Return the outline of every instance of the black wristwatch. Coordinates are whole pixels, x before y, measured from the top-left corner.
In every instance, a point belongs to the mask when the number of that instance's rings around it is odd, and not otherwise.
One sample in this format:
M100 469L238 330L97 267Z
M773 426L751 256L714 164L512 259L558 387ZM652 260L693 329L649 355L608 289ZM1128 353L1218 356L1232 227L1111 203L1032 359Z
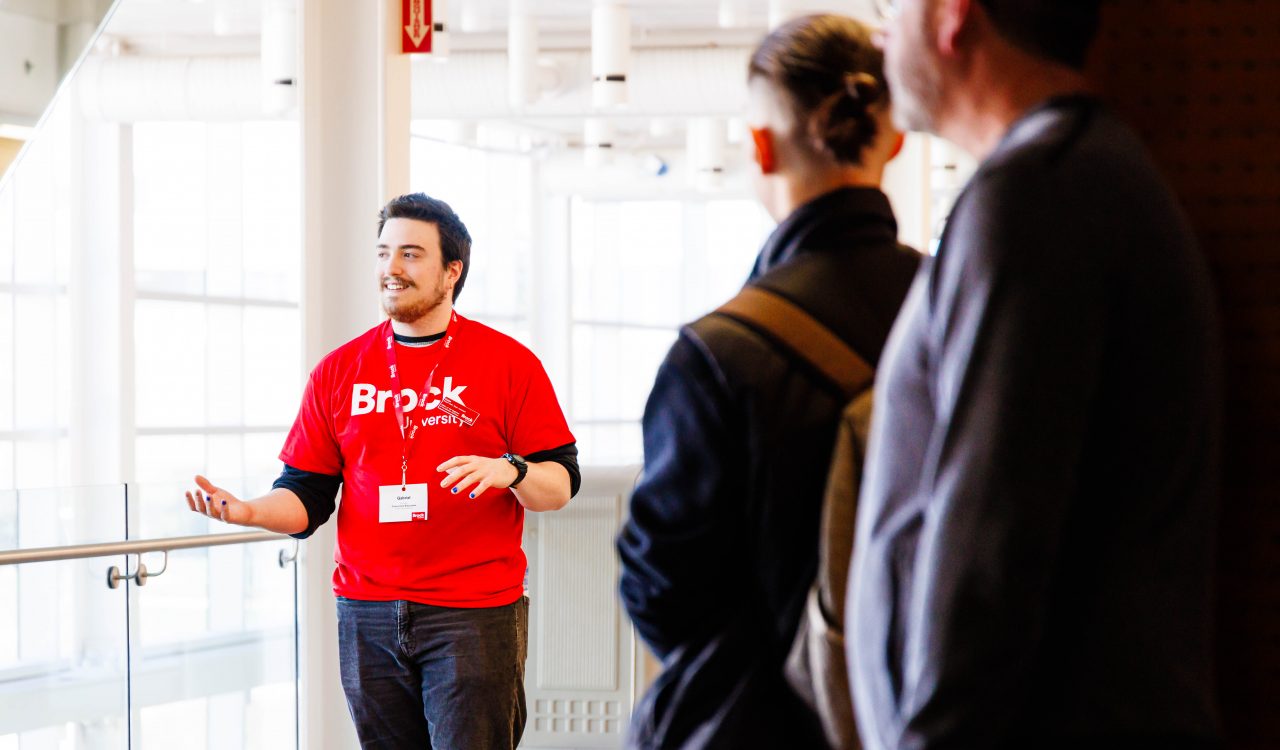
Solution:
M514 488L525 478L528 469L528 465L524 457L517 454L509 453L505 453L501 458L509 462L516 468L518 473L516 479L509 484L509 488Z

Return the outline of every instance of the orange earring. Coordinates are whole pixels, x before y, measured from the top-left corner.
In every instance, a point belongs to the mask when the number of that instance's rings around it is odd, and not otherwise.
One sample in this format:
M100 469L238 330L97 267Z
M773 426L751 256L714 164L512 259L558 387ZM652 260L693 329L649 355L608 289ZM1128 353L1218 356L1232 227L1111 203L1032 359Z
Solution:
M775 165L772 142L769 132L765 129L749 129L754 143L756 161L764 174L774 173Z
M897 140L889 156L889 160L896 158L904 148L906 135L903 133L898 133Z

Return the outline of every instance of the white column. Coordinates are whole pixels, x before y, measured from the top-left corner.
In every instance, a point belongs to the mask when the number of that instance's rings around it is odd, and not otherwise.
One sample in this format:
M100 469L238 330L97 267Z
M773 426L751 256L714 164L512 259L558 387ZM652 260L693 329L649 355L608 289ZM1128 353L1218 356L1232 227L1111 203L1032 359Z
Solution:
M69 198L73 236L68 295L72 323L71 370L73 374L69 425L70 485L91 489L67 491L77 529L71 539L124 539L124 482L134 477L133 287L132 238L133 211L132 128L127 125L86 122L76 111L71 117L71 184L78 188ZM76 618L72 640L82 645L81 666L119 668L122 681L126 626L122 608L124 591L107 589L103 574L110 564L125 565L123 556L114 560L99 558L76 566ZM101 726L87 730L100 738ZM60 563L69 570L73 563Z
M308 369L331 350L378 322L379 316L372 266L377 212L388 197L408 191L409 76L407 59L398 56L398 2L354 3L349 0L311 0L300 5L302 59L299 87L303 149L303 282L302 303L304 360ZM300 600L302 683L302 747L311 750L356 747L356 740L340 685L337 659L336 612L331 586L336 521L332 520L303 545Z

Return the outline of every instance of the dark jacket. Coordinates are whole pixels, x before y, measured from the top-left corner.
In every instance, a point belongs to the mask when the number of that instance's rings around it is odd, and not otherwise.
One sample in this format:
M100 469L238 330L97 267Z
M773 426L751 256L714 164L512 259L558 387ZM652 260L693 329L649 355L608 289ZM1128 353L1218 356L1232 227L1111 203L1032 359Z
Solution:
M922 272L888 344L877 382L878 403L890 406L875 418L861 495L846 627L860 730L868 747L907 750L942 748L1209 748L1216 742L1211 670L1211 587L1220 417L1219 350L1208 274L1175 200L1138 140L1095 99L1073 97L1052 100L1019 120L975 174L951 214L937 256Z
M760 332L714 313L684 328L660 369L644 415L645 472L633 494L630 517L616 542L622 562L621 597L641 636L663 662L663 672L635 710L630 741L634 747L825 747L817 722L785 685L781 667L796 630L802 602L816 571L820 505L838 418L846 401L835 388ZM750 282L777 292L811 313L874 365L917 267L918 255L896 243L896 225L887 199L879 190L839 189L800 207L779 226L763 249Z

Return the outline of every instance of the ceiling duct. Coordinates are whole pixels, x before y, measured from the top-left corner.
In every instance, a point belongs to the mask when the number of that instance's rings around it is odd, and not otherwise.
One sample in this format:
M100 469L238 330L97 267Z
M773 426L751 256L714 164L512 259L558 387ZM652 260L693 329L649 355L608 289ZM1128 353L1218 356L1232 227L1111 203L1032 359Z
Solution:
M530 14L527 0L512 0L508 31L508 102L513 109L522 109L537 98L539 76L538 59L538 33L535 21Z
M430 4L432 11L432 43L430 57L437 61L444 61L448 59L450 52L450 28L448 20L448 0L433 0Z
M722 119L707 117L700 117L690 120L687 135L687 150L691 181L698 190L711 191L719 189L722 185L727 162L727 125Z
M587 118L584 124L584 163L592 169L612 163L617 135L614 124L604 118Z
M83 112L93 119L116 121L196 119L214 121L258 119L271 115L263 108L261 63L257 57L123 57L89 56L74 81ZM538 76L545 78L552 66L561 81L579 83L543 93L538 100L520 109L512 107L508 91L509 60L505 52L458 52L447 65L435 65L420 57L412 61L412 116L416 119L584 118L595 115L592 97L590 52L573 52L543 52L539 57ZM698 48L646 48L634 51L629 79L630 106L614 117L652 117L731 116L742 113L746 99L746 66L750 50L744 47L702 47Z
M553 69L562 87L551 91L543 89L541 97L521 109L513 108L508 90L508 57L502 52L459 52L446 67L413 61L413 116L418 119L485 118L587 117L597 113L594 104L591 55L585 52L543 51L539 56L538 75L545 77ZM742 113L746 99L746 74L749 49L744 47L703 47L695 48L646 48L633 51L628 81L630 105L612 117L686 117L696 115L736 115Z
M261 62L257 57L201 57L183 58L126 56L110 58L92 56L84 60L75 77L76 92L82 110L87 118L106 121L129 122L139 120L175 120L230 121L262 118L267 115L263 107Z
M294 0L266 0L262 7L262 27L260 39L261 75L264 111L271 114L282 114L291 110L296 104L296 87L298 59L297 48L297 12Z
M593 106L602 109L612 108L628 103L628 72L631 65L631 27L629 11L624 5L606 0L598 0L592 12L592 78Z

